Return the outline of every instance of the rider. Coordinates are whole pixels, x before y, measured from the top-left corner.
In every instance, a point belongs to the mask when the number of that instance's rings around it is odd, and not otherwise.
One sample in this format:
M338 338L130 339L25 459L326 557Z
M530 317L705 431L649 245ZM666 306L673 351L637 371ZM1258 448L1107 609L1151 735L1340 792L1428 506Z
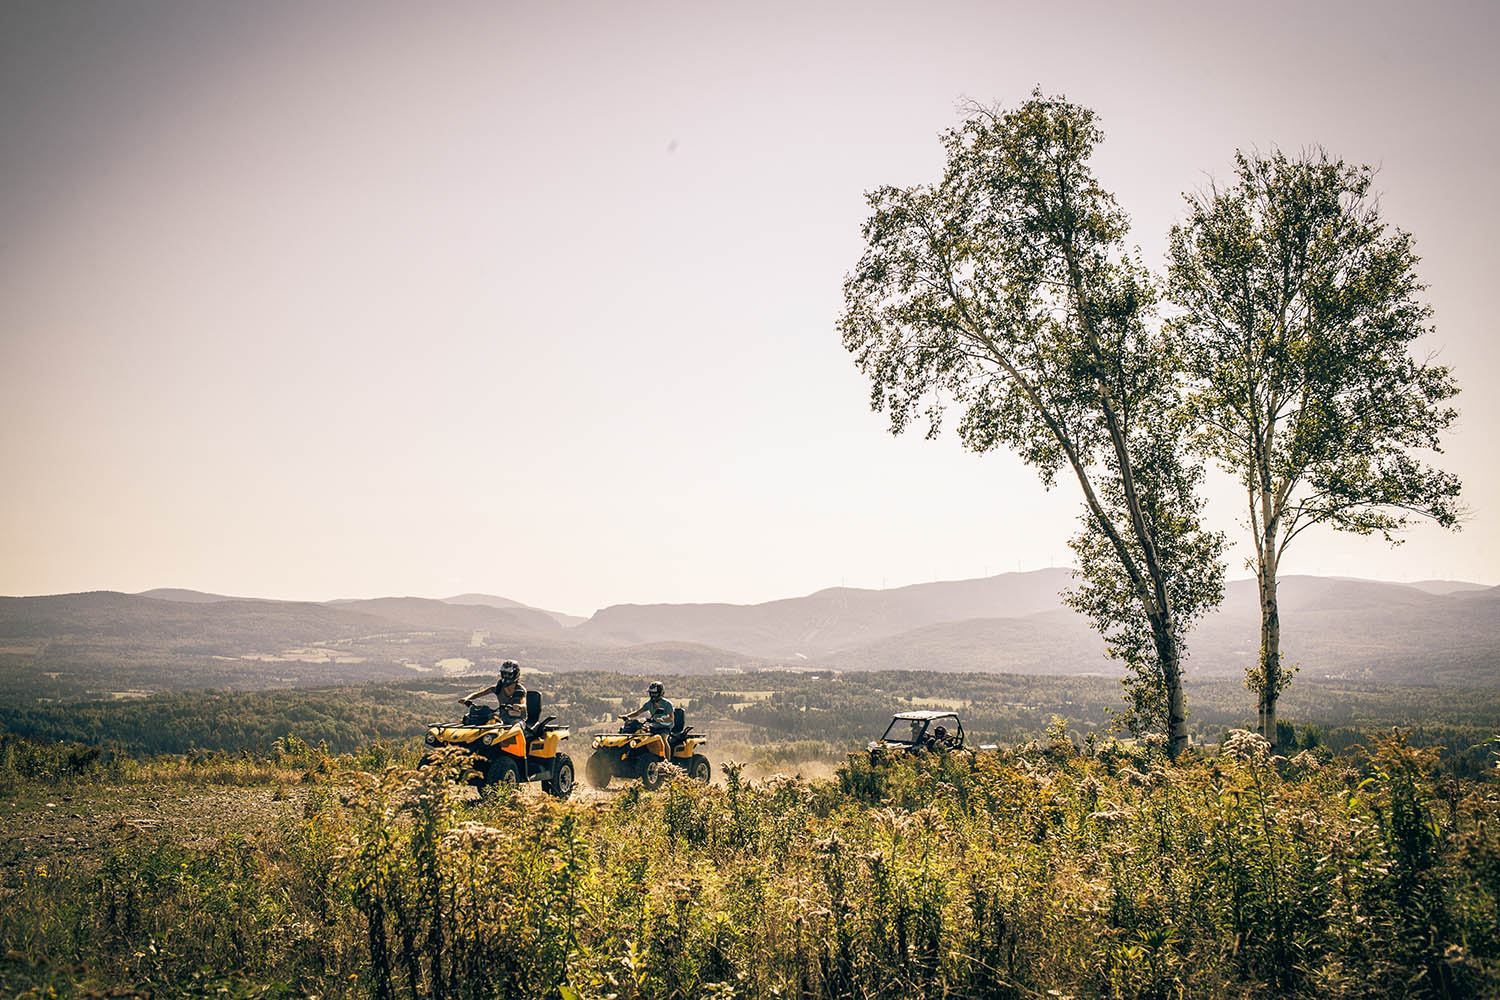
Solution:
M660 682L652 681L647 688L648 700L637 710L624 716L623 719L631 719L646 715L646 724L651 732L665 734L670 733L673 727L674 713L672 704L663 697L664 689Z
M501 666L497 682L493 685L476 690L462 699L464 705L470 705L475 699L491 693L495 694L499 703L499 713L502 722L508 725L524 720L526 715L526 689L519 683L520 667L514 660L506 660Z

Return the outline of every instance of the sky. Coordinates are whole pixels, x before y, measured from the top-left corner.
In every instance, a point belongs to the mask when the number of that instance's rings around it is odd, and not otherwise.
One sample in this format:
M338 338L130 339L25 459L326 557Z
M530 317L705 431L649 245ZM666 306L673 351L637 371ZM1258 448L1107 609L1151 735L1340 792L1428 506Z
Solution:
M964 100L1015 105L1035 87L1094 108L1107 135L1094 168L1133 220L1130 239L1156 268L1188 193L1229 177L1234 150L1321 147L1376 169L1384 218L1414 235L1436 330L1418 345L1452 367L1464 392L1438 464L1462 477L1470 519L1458 534L1420 525L1395 549L1377 539L1307 532L1289 550L1281 572L1500 584L1500 403L1493 313L1500 7L1492 3L757 3L0 0L0 595L171 587L296 600L486 592L577 615L614 603L772 600L839 585L875 588L1068 564L1081 498L1068 479L1049 492L1009 453L966 454L954 438L892 437L836 332L843 277L859 259L866 190L935 181L943 165L939 134L959 121ZM1242 496L1220 475L1210 480L1210 521L1237 540ZM1245 576L1243 543L1230 550L1230 576Z

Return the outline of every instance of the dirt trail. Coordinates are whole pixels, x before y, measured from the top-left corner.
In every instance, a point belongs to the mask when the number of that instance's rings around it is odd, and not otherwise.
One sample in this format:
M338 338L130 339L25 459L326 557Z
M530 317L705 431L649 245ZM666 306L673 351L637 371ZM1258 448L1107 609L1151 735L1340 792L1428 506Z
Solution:
M0 799L0 886L13 887L30 872L61 867L90 869L100 864L112 849L132 842L166 840L187 847L210 847L227 836L272 832L288 818L300 817L308 791L305 786L264 784L249 786L173 783L113 785L82 784L74 788L25 788L17 795ZM747 766L741 774L746 781L763 782L778 774L812 780L833 777L835 764L815 761L777 767ZM608 789L595 789L580 781L569 801L587 808L602 808L639 783L616 779ZM723 786L723 769L716 764L712 783ZM538 787L523 789L522 794L544 795Z
M301 815L303 789L279 791L274 786L212 786L156 784L116 786L83 785L71 790L30 788L17 797L0 799L0 872L0 882L8 886L39 867L76 866L91 867L100 863L112 848L142 838L166 837L183 846L206 847L232 833L245 835L274 829L286 815Z

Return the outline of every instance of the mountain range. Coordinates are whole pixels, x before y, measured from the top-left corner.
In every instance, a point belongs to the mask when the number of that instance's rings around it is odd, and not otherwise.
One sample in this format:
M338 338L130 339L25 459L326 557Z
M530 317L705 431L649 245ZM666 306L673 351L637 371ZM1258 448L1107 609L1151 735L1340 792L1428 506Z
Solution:
M292 603L164 588L134 595L108 592L0 599L0 698L66 698L200 687L253 688L412 676L412 671L482 671L508 656L542 669L614 668L636 672L685 673L754 668L974 670L1042 674L1118 674L1099 637L1059 596L1072 583L1069 569L1053 569L878 590L839 588L754 605L708 604L614 605L583 620L494 595L465 594L441 600L407 597ZM1280 582L1284 653L1307 676L1398 683L1493 684L1500 680L1500 588L1448 580L1407 584L1291 575ZM1224 602L1187 635L1189 673L1207 677L1239 677L1258 650L1258 600L1253 580L1228 583Z
M1062 568L968 580L929 583L884 590L829 588L807 596L752 605L701 604L616 605L601 610L573 630L579 637L636 643L671 639L693 641L763 657L811 659L937 623L1001 617L1017 618L1063 607L1058 593L1070 584L1071 572Z

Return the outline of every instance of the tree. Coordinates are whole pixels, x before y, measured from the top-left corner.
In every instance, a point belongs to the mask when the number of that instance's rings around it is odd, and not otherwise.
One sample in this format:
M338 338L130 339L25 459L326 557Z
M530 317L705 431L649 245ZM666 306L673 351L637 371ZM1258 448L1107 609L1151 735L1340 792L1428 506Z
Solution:
M1261 650L1246 683L1258 696L1261 733L1275 745L1277 700L1291 678L1281 660L1277 572L1290 541L1315 524L1360 534L1380 533L1389 541L1416 516L1425 516L1450 529L1460 522L1459 479L1419 461L1412 452L1439 449L1439 434L1457 415L1447 403L1458 391L1448 368L1411 357L1411 343L1430 329L1410 234L1385 227L1371 193L1372 173L1316 151L1297 158L1238 154L1235 185L1189 198L1189 218L1170 232L1168 294L1183 312L1172 323L1173 342L1197 383L1187 399L1196 451L1239 478L1246 492L1261 608Z
M965 446L979 454L1006 445L1037 469L1049 489L1063 467L1072 470L1084 497L1083 529L1074 542L1083 570L1070 598L1104 633L1109 650L1126 664L1131 721L1165 731L1173 757L1187 745L1181 634L1221 594L1220 537L1199 527L1196 486L1202 466L1183 460L1172 415L1179 405L1174 362L1161 335L1148 326L1156 296L1148 273L1122 250L1127 219L1089 170L1088 158L1103 136L1090 110L1036 93L1010 112L973 107L966 121L943 136L948 164L939 183L907 188L884 187L866 195L873 213L862 229L867 247L846 282L841 337L872 385L871 409L888 413L893 434L925 416L929 438L937 435L946 406L963 407L958 432Z

